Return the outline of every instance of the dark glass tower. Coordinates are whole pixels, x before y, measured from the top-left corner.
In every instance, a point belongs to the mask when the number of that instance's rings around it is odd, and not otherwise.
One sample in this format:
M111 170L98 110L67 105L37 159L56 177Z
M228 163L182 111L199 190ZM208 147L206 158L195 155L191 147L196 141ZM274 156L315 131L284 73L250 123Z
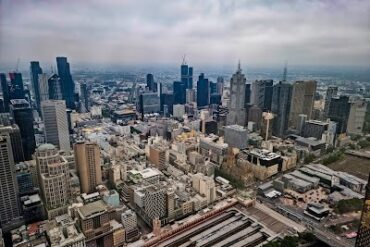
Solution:
M341 96L339 97L335 97L331 98L327 117L332 121L336 122L337 124L337 134L345 133L347 129L347 124L349 116L350 110L349 96Z
M82 112L89 112L90 108L89 103L89 93L88 88L86 83L82 83L80 86L81 95L80 98L81 105L80 106Z
M5 112L9 112L10 97L9 92L9 86L8 82L4 73L1 73L0 75L1 89L2 87L3 100L4 108Z
M203 108L209 105L210 91L210 84L208 79L204 77L204 75L205 74L201 73L198 79L197 86L197 107L199 108Z
M61 85L61 81L58 75L57 74L53 74L48 80L48 91L49 99L57 100L61 100L63 99Z
M249 104L250 104L251 96L251 84L246 84L245 87L245 100L244 104L246 109L247 109Z
M173 90L174 104L185 104L186 102L186 85L184 82L180 81L175 81L173 84Z
M21 73L15 72L11 73L9 73L10 81L10 86L9 93L10 99L25 99L25 94L22 76Z
M147 88L150 90L148 91L157 92L157 84L154 80L154 78L153 74L150 74L150 73L146 75L146 80Z
M291 99L292 91L292 85L290 84L280 82L273 86L272 105L272 111L274 115L272 130L273 134L278 137L283 137L288 127L289 114L290 110Z
M57 64L58 74L60 78L61 82L61 88L63 100L65 100L67 108L74 109L75 109L74 94L75 85L70 72L70 66L68 62L66 57L58 57L56 58Z
M181 81L186 87L186 89L192 89L193 87L193 68L188 66L187 64L183 63L181 66Z
M32 86L34 91L34 94L36 102L36 107L39 112L40 112L40 101L39 78L39 74L41 74L43 73L39 63L38 61L31 61L30 64L30 69Z
M363 207L360 224L355 245L355 247L366 247L370 246L370 173L369 175L369 179L366 188L365 201Z
M33 122L33 114L29 104L25 99L16 99L12 100L11 99L10 110L14 123L18 125L20 131L23 149L24 155L25 160L32 160L32 154L34 153L36 145L34 133Z

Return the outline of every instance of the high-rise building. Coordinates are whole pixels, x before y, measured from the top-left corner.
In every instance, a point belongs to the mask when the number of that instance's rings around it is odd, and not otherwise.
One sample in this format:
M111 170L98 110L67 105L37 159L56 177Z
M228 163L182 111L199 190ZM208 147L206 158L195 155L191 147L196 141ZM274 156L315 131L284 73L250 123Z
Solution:
M223 94L223 91L224 81L223 77L218 77L217 80L217 93L221 95Z
M36 107L39 112L40 112L40 102L39 79L39 74L42 74L42 70L38 61L31 61L30 64L30 68L32 87L33 87L34 95L36 102Z
M10 111L14 121L18 125L20 132L21 136L24 155L25 160L31 160L36 147L35 137L34 132L33 124L34 122L32 110L28 102L24 99L11 99Z
M157 93L153 92L143 92L145 93L141 93L139 97L139 112L143 114L154 113L159 113L160 111L160 98Z
M68 123L66 109L65 100L49 100L41 102L41 107L44 123L45 139L47 143L50 143L56 146L61 150L66 151L70 151L70 143Z
M256 80L252 85L252 103L256 105L262 109L264 111L270 111L271 109L271 104L273 89L273 80Z
M327 89L325 98L324 113L324 114L326 118L329 112L329 108L332 97L336 97L338 93L338 87L334 86L329 86Z
M69 172L68 163L66 159L59 154L59 150L52 144L43 144L38 147L35 154L36 158L37 170L39 182L40 184L41 194L44 201L49 219L53 219L57 216L67 213L67 209L69 204L70 194L70 189Z
M181 66L181 81L185 86L186 89L192 89L193 87L193 68L188 66L184 61L182 65Z
M4 108L5 112L9 112L10 96L9 88L9 84L4 73L1 73L0 76L1 87L2 91L3 99Z
M1 135L8 134L10 137L13 155L14 161L16 164L25 160L24 157L22 142L20 131L19 127L15 124L11 126L0 126L0 133Z
M83 112L88 112L90 111L89 96L89 92L88 87L86 83L81 83L80 88L80 111Z
M248 122L254 122L256 124L256 128L258 131L261 127L262 119L262 109L260 107L253 105L255 106L250 107L248 111L247 118L248 116Z
M42 101L49 100L49 76L45 73L43 73L38 75L38 88L39 98L40 104ZM40 105L41 107L41 104Z
M247 108L247 107L251 102L251 84L246 84L245 87L245 103L244 103L246 110Z
M174 82L173 83L173 90L174 104L185 104L186 102L186 85L184 82L180 81L176 81Z
M162 93L160 96L161 112L165 115L170 113L171 115L173 111L174 97L173 93ZM165 108L167 108L167 111L165 111Z
M203 108L208 106L209 105L210 95L210 84L208 79L204 77L204 75L202 72L199 76L199 78L197 84L197 107L199 108Z
M71 109L75 109L75 104L74 95L75 85L70 72L70 65L67 61L67 57L58 57L56 58L57 64L58 74L60 78L61 82L61 88L63 98L66 102L66 106Z
M272 107L272 112L275 116L273 121L272 130L273 135L280 137L283 137L288 127L289 114L291 101L292 91L292 85L287 83L280 82L273 86Z
M100 149L98 144L81 141L78 141L74 146L74 153L76 166L80 177L81 193L91 193L96 190L96 186L102 183L101 161L100 158Z
M347 133L351 135L359 135L363 134L363 128L365 120L367 109L367 101L364 99L354 99L350 101L350 109L347 128Z
M228 147L232 147L240 149L244 149L247 147L248 141L248 135L247 131L244 127L237 125L231 125L229 126L225 126L224 131L224 141L230 146Z
M230 100L228 108L229 108L229 112L227 116L227 125L232 125L236 124L238 125L245 126L246 120L246 112L244 102L245 104L245 92L246 78L241 69L240 62L239 62L237 71L233 75L231 79L230 86Z
M153 164L159 169L162 170L166 168L166 152L167 148L164 146L157 144L153 144L149 146L149 161Z
M289 120L289 127L296 129L298 129L299 119L299 114L303 114L307 115L307 118L310 119L312 118L312 113L314 102L314 97L316 92L317 82L315 81L298 81L293 84L292 99Z
M22 76L22 74L17 72L12 72L14 73L9 73L10 80L10 84L9 95L10 99L25 99L25 94L23 81Z
M349 102L349 97L343 95L339 97L332 97L330 101L329 109L327 117L332 121L336 122L337 124L337 134L339 134L346 133L347 129L347 125L351 106Z
M57 100L61 100L63 99L62 90L62 83L60 78L57 74L53 74L48 80L48 91L49 99Z
M20 210L18 198L18 188L15 175L15 166L13 158L13 154L11 144L10 135L1 133L0 138L0 157L1 155L0 164L0 180L1 178L0 187L0 224L3 228L7 224L12 223L12 221L20 218Z
M146 86L149 90L149 91L153 92L157 92L157 84L154 80L154 78L153 74L150 74L150 73L146 75Z
M359 227L356 240L355 247L366 247L370 245L370 173L369 175L369 179L366 188L365 200L363 206L361 218Z

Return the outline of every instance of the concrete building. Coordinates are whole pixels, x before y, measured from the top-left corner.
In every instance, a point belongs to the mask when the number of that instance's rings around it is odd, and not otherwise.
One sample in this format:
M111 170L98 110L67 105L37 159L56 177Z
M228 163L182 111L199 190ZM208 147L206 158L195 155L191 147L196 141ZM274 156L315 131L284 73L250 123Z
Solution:
M141 114L155 113L159 113L160 111L160 98L156 92L145 92L141 94L139 98L139 112L143 113Z
M99 144L82 141L78 141L74 146L75 163L77 168L80 179L81 189L81 193L91 193L96 190L96 186L102 183L102 175L101 166L100 151Z
M327 131L329 126L329 122L324 122L316 120L307 120L304 125L301 133L303 137L313 137L317 139L321 139L323 134Z
M8 134L0 134L0 153L1 157L0 164L0 192L0 224L3 229L6 224L13 223L11 222L20 218L20 211L18 197L18 188L15 175L15 167L12 150L10 138Z
M183 117L185 113L185 105L179 104L174 104L173 107L173 117L179 119L183 119Z
M327 89L325 98L324 113L325 118L328 117L330 103L332 98L337 96L338 91L338 87L334 86L329 86Z
M238 125L245 126L246 124L246 111L244 107L245 105L245 91L246 79L244 74L242 74L242 71L239 63L237 71L232 77L230 83L230 101L228 106L229 110L229 112L227 115L227 125L232 125L236 124Z
M365 120L367 109L367 101L364 99L355 99L350 101L350 110L348 120L347 129L347 133L351 135L359 135L363 134L363 128Z
M227 143L230 147L234 147L239 149L243 149L247 147L248 141L248 133L246 129L242 126L236 125L229 125L231 126L226 126L224 129L224 135L225 143Z
M273 88L273 80L257 80L252 83L252 97L251 103L255 105L264 111L271 111L272 98Z
M19 127L18 126L14 124L15 125L4 126L0 126L0 135L4 134L6 135L7 134L10 136L11 144L13 155L14 161L16 164L25 160L23 150L22 141Z
M154 164L157 168L161 170L166 168L166 151L168 148L162 145L158 144L153 144L149 146L149 159L150 163Z
M125 230L126 236L126 241L128 242L139 237L139 231L137 223L137 216L135 212L131 210L128 210L123 213L122 212L121 219L122 223Z
M86 204L84 206L77 208L77 218L78 216L77 225L82 231L86 238L86 247L99 246L113 246L113 228L110 223L110 211L106 204L103 201L99 200L94 202Z
M68 123L66 109L65 100L48 100L41 102L41 109L45 127L44 131L45 133L45 138L47 143L50 143L58 147L59 149L67 152L70 151L70 143Z
M315 81L298 81L293 84L292 96L292 100L290 108L289 123L289 127L296 129L298 129L299 125L299 114L303 114L307 115L307 118L310 119L312 118L312 113L314 102L314 97L316 92L317 82Z
M59 151L54 145L50 144L44 144L37 148L35 156L36 156L36 160L39 179L42 198L43 198L47 212L48 218L52 219L67 212L67 208L69 204L70 194L69 174L68 169L68 165L67 161L60 156Z
M192 185L195 191L196 191L207 199L207 204L209 204L215 201L216 199L216 190L215 183L212 177L209 177L199 173L192 175Z
M41 73L43 74L39 74L38 81L40 82L38 82L40 98L40 104L42 101L49 100L49 87L48 83L49 77L46 73Z
M261 127L262 119L262 109L259 107L255 105L253 105L253 106L249 108L247 116L249 122L253 122L256 124L256 128L258 131Z

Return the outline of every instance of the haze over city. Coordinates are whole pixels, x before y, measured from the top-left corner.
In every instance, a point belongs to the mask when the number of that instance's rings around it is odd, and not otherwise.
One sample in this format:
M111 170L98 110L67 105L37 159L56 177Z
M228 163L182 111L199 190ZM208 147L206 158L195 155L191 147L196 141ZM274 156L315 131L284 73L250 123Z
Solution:
M184 53L195 66L230 65L235 66L239 58L245 66L282 66L287 59L291 65L367 66L370 62L369 1L256 1L252 0L242 1L174 1L168 0L140 1L129 0L125 1L113 0L101 1L97 0L89 1L78 0L74 1L20 1L2 0L0 7L0 66L7 67L9 63L15 64L19 57L21 67L28 67L25 61L36 60L49 65L57 55L68 56L75 64L100 65L167 65L181 62Z

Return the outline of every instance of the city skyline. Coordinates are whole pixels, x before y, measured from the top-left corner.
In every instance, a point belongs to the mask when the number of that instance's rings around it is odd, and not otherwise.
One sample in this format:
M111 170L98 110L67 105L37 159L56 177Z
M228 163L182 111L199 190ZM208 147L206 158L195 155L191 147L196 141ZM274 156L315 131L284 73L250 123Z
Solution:
M166 65L179 62L184 54L191 59L191 63L196 67L205 64L219 66L227 64L236 64L237 59L241 59L243 64L254 66L281 66L285 60L294 65L366 66L370 61L367 55L370 48L369 41L369 19L366 14L370 6L366 1L349 2L345 1L284 1L277 3L269 1L239 1L217 2L213 1L191 2L166 2L146 1L138 3L131 1L90 1L88 5L82 1L61 1L57 2L25 1L17 3L13 1L3 0L0 6L0 55L0 66L15 66L19 57L22 62L36 60L50 65L56 56L69 56L74 64L139 65Z

